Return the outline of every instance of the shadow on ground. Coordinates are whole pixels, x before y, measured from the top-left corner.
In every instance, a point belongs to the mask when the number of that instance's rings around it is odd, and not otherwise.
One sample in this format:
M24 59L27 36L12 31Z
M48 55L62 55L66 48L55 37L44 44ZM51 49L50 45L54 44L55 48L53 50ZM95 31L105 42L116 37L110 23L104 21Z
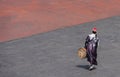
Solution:
M89 69L89 65L76 65L76 67L88 70Z

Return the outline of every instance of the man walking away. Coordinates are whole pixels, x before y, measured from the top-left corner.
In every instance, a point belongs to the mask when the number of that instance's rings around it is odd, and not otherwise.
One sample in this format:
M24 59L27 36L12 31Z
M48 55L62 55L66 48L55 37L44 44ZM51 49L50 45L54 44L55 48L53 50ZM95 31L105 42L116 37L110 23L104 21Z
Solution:
M86 39L85 42L85 47L87 51L87 61L88 61L90 65L89 70L91 70L95 67L94 66L98 64L97 61L97 48L99 43L99 39L97 35L97 29L95 28L92 29L92 34L89 34Z

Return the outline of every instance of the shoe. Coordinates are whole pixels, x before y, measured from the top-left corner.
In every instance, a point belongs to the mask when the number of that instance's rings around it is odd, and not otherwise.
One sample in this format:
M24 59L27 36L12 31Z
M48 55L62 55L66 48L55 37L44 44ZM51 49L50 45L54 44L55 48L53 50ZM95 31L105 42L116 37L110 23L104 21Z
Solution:
M95 69L93 68L96 66L92 65L89 67L89 70Z

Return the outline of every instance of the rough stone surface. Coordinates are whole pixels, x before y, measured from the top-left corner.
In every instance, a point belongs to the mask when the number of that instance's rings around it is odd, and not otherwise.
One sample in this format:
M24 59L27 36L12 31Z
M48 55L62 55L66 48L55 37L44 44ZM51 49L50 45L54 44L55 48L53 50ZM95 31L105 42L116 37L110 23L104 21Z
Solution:
M30 36L38 33L42 33L57 29L75 25L87 22L95 21L99 19L102 19L113 16L120 15L120 0L0 0L0 42L7 41L24 37Z

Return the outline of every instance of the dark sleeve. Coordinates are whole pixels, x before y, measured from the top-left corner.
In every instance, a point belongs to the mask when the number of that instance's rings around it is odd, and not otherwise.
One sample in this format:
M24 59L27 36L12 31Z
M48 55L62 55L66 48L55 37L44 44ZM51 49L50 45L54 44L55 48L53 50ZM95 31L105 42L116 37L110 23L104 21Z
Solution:
M85 48L87 48L88 43L90 39L88 35L85 41Z
M99 45L99 38L97 38L96 47L100 46Z

